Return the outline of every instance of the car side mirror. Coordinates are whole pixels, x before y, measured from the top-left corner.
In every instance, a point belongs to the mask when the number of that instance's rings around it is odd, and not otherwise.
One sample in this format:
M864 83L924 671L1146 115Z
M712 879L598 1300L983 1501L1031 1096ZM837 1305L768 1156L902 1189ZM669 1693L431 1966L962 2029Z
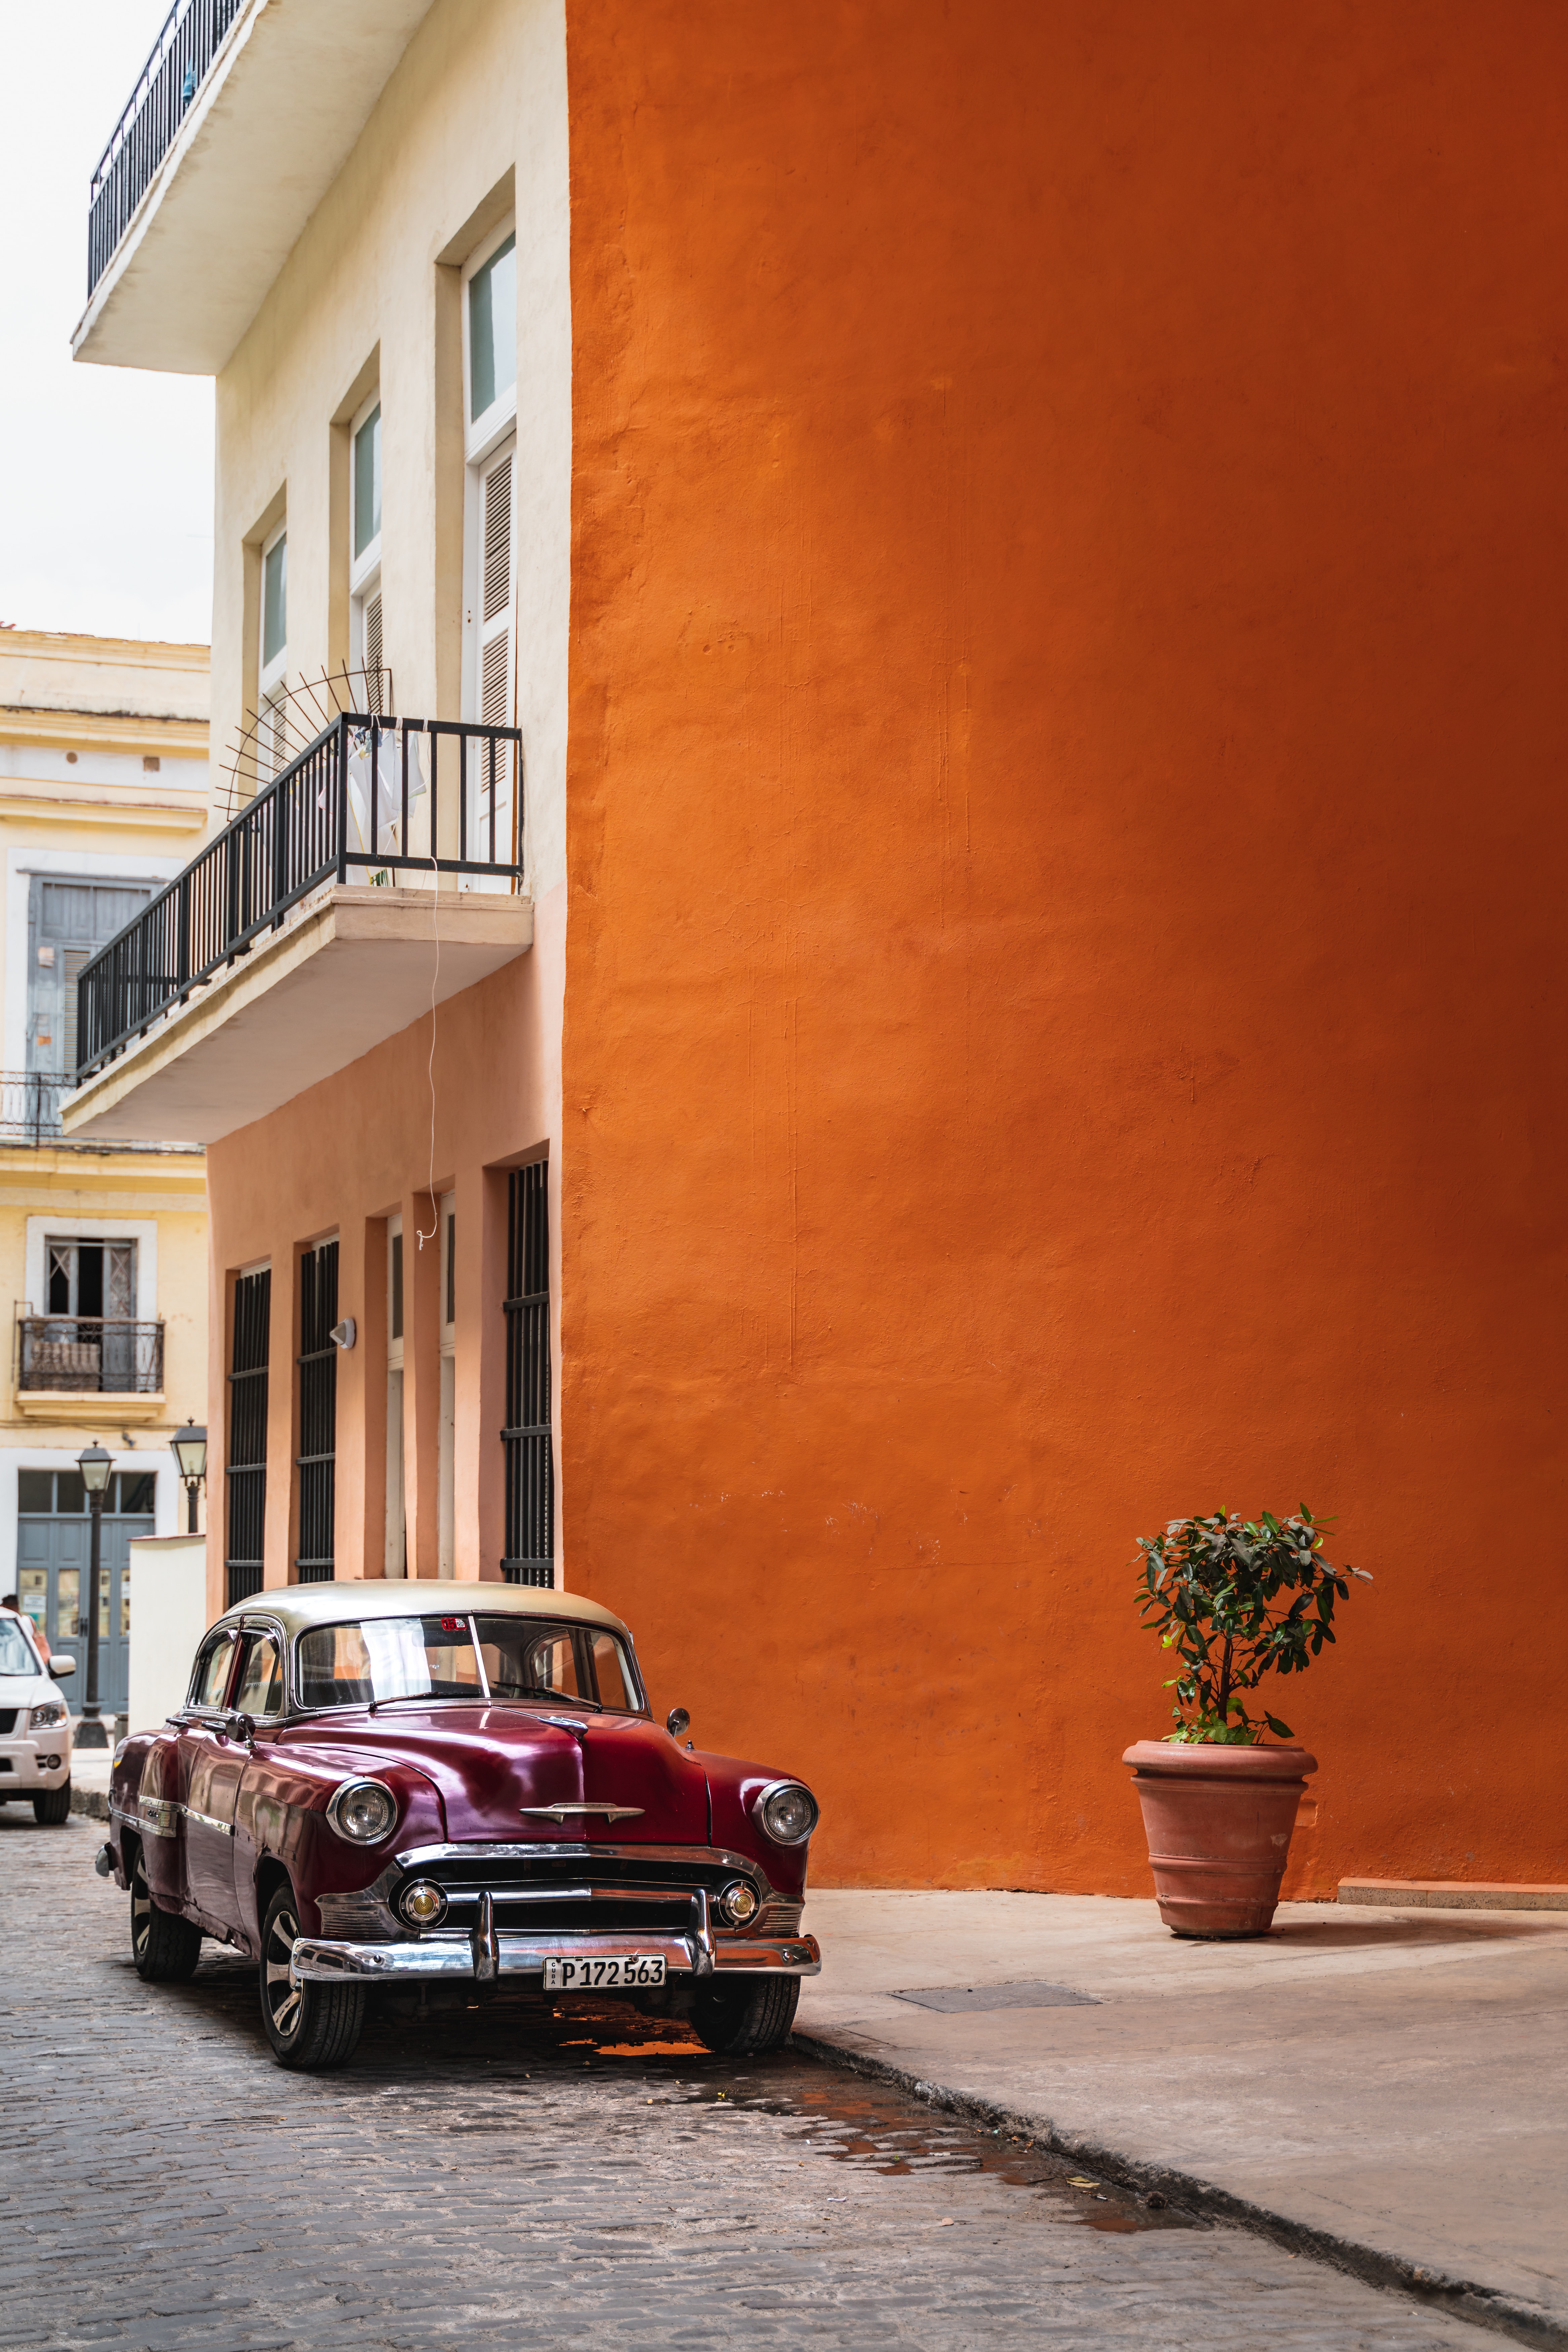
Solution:
M47 1663L47 1671L54 1679L63 1679L74 1675L77 1670L77 1659L73 1656L53 1655Z
M233 1736L243 1740L248 1745L254 1745L256 1734L256 1726L254 1718L247 1712L240 1711L231 1717L230 1728Z
M687 1729L691 1719L688 1711L681 1707L676 1707L671 1710L666 1719L666 1729L673 1739L678 1740Z

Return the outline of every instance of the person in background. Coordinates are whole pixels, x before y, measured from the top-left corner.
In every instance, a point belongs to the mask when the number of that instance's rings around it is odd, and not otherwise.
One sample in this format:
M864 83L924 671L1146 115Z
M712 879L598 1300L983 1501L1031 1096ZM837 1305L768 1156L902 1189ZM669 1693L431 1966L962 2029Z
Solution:
M42 1627L33 1621L21 1608L18 1596L12 1592L0 1601L0 1609L13 1612L20 1617L32 1636L43 1662L47 1666L50 1654L49 1646Z

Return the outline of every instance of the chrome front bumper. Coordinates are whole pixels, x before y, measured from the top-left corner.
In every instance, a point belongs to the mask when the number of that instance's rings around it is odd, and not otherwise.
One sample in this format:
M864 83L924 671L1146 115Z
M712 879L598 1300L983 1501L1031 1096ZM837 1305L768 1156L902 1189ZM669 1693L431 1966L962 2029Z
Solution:
M369 1943L301 1937L293 1944L289 1973L294 1983L362 1980L417 1983L439 1980L494 1981L499 1977L542 1977L547 1958L601 1959L655 1955L664 1957L667 1977L731 1977L758 1974L816 1975L821 1969L821 1951L814 1937L716 1942L705 1952L696 1935L606 1933L589 1935L491 1935L486 1942L482 1926L471 1935L435 1933L407 1942Z

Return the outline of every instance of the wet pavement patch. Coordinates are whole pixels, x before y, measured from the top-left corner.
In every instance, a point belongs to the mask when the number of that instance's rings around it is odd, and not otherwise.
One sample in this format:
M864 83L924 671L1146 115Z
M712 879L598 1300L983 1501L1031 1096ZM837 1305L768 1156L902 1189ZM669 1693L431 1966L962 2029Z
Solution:
M977 1987L949 1987L894 1991L892 1997L936 2011L950 2014L1036 2008L1099 2005L1094 1998L1061 1985L1030 1980Z

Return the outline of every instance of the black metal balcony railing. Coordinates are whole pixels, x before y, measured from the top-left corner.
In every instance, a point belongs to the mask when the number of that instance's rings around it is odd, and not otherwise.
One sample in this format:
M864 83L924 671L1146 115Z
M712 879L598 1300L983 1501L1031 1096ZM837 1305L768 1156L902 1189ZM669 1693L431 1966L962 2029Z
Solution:
M116 1318L56 1316L43 1318L18 1314L18 1387L21 1391L92 1392L125 1395L160 1393L162 1388L163 1324Z
M59 1107L61 1096L76 1083L69 1073L31 1072L0 1072L0 1143L37 1147L57 1144L61 1139Z
M175 0L91 179L89 197L89 299L208 71L214 56L239 11L240 0Z
M337 718L89 962L78 975L78 1083L91 1075L168 1009L242 955L264 930L280 929L288 909L325 882L347 883L351 869L390 884L398 872L467 875L513 886L521 880L522 789L520 731L462 722L343 716Z

